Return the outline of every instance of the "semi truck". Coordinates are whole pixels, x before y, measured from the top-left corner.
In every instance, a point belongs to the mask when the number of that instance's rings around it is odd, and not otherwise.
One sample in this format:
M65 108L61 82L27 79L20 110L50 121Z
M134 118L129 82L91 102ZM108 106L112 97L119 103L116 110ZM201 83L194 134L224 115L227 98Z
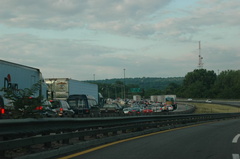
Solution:
M0 59L0 91L1 89L0 93L0 107L11 107L13 106L9 100L3 97L5 93L4 90L10 89L16 91L16 92L21 89L31 88L32 86L40 81L41 82L41 86L39 90L34 96L36 97L41 95L42 97L46 99L47 97L47 86L42 75L42 74L38 68L31 67L20 64L15 63L3 60Z
M69 78L45 78L45 80L48 86L48 96L50 100L52 99L67 100L67 98L71 95L77 95L83 94L87 95L92 96L99 102L98 84L95 84L84 82Z

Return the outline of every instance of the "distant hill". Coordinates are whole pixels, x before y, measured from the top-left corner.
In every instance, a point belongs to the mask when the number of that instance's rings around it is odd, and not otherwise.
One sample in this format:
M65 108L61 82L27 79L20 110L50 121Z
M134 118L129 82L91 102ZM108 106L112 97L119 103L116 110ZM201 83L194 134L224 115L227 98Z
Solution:
M125 84L128 85L137 85L141 88L148 89L158 89L162 90L166 88L170 83L174 83L180 85L181 85L184 79L184 77L170 77L166 78L148 77L143 77L141 78L125 78ZM95 81L85 81L88 82L100 83L107 84L113 84L117 82L118 81L124 82L124 79L122 78L116 78L114 79L97 80Z

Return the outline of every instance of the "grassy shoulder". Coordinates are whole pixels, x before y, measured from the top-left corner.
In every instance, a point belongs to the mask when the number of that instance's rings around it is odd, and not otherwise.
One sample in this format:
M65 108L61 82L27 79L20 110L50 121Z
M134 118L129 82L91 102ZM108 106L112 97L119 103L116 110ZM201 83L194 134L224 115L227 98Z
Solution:
M235 107L231 106L223 105L216 104L204 103L191 103L196 106L196 109L194 113L196 114L207 113L238 113L240 112L240 108Z

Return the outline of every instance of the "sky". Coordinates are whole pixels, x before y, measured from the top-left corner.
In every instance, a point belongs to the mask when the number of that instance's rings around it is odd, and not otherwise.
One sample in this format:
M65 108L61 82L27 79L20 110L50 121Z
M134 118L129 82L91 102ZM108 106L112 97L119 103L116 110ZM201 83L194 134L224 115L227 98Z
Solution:
M117 0L0 0L0 59L40 69L45 78L70 78L78 80L97 80L119 78L154 77L166 78L169 77L184 77L187 73L199 68L199 54L203 57L202 62L202 68L215 71L216 74L226 70L238 70L240 65L240 0L234 0Z

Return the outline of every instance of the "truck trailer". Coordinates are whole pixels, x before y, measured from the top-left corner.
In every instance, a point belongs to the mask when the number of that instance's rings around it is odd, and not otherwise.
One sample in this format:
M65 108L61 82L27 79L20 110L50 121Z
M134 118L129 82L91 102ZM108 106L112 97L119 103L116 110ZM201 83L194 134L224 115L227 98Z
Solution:
M48 86L48 95L49 99L53 99L66 100L70 95L83 94L91 96L93 96L97 101L98 103L99 96L98 89L98 85L96 84L89 83L76 80L68 78L46 78L45 80Z
M149 99L153 102L164 103L166 103L166 99L169 97L173 98L174 101L176 101L176 95L153 95L149 97L151 98Z
M9 100L5 99L3 95L5 94L4 90L9 89L16 91L20 90L21 89L31 88L32 86L40 81L41 82L41 86L39 90L34 96L36 96L36 97L40 95L44 98L46 99L47 97L47 86L42 75L42 74L38 68L35 68L15 63L2 60L0 60L0 89L4 89L0 92L0 106L12 106Z

